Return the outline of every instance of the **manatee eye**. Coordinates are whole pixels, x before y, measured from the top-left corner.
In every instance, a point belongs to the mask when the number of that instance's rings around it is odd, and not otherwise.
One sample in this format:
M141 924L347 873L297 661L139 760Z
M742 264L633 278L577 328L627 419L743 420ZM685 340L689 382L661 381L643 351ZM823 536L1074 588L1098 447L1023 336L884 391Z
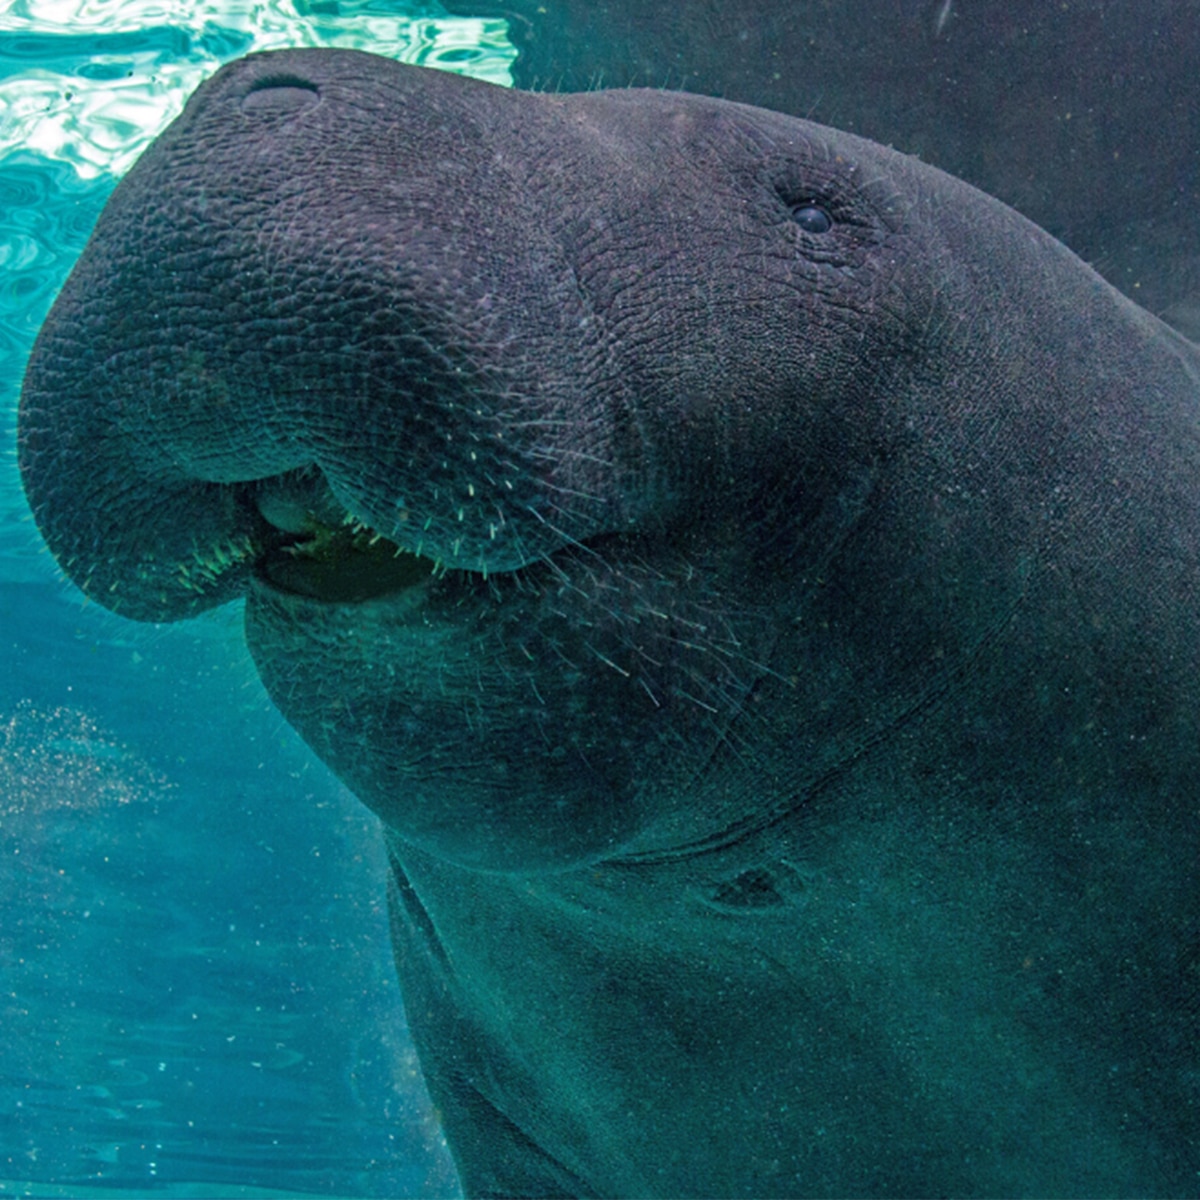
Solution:
M824 209L811 203L803 203L792 207L792 219L806 232L816 234L828 232L832 227L832 219Z

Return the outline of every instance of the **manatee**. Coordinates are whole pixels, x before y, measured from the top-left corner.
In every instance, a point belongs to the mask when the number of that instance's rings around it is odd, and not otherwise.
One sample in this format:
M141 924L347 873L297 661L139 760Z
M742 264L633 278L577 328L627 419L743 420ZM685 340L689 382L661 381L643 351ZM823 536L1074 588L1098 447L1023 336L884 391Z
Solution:
M519 87L570 91L633 86L669 87L716 95L822 121L916 154L1003 200L1060 238L1127 294L1195 338L1200 334L1200 109L1195 98L1200 75L1200 25L1194 0L1163 0L1140 6L1106 0L973 2L964 0L670 0L450 0L454 12L505 17L519 54L512 73Z
M475 1196L1193 1195L1200 1171L1200 736L1200 349L1113 288L1058 241L1003 204L924 163L855 136L738 103L650 89L528 94L339 50L255 54L217 72L118 187L38 337L22 390L18 455L30 504L53 555L87 595L130 619L171 622L244 597L246 640L266 687L286 719L380 819L390 855L396 956L411 1030L467 1194Z

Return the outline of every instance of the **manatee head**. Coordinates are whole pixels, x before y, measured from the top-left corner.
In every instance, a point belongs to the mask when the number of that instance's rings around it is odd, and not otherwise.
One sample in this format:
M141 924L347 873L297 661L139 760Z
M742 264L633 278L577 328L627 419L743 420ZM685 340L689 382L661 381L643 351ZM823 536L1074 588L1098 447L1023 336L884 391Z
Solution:
M859 139L740 105L658 92L527 95L347 50L257 54L220 70L122 182L42 331L28 371L21 411L21 465L30 501L52 551L88 595L132 618L167 621L245 596L247 639L269 691L290 722L395 832L443 856L478 867L546 866L704 844L730 836L856 750L888 713L927 686L932 643L948 667L1012 597L1017 557L978 545L975 582L955 599L951 629L918 578L907 584L883 656L856 643L877 636L877 613L830 655L825 571L871 508L890 457L919 438L932 378L958 369L947 332L971 285L952 243L970 244L982 196L957 213L947 178ZM842 574L834 590L843 597L912 574L903 535Z

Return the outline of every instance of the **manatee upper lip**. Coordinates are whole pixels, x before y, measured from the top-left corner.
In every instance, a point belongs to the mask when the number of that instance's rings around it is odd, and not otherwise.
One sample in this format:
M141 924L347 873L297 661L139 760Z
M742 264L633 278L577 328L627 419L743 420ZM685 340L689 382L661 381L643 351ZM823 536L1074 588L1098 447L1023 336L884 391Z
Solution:
M405 593L415 597L431 584L454 581L456 588L486 586L490 577L525 573L555 555L540 555L519 566L491 569L483 563L476 569L455 565L398 544L332 499L332 494L318 487L311 502L302 502L292 480L260 480L257 502L259 524L266 532L246 543L244 554L226 557L231 566L235 558L248 569L252 583L287 598L331 604L355 604ZM571 546L599 554L611 534L602 533ZM219 573L222 564L214 564L213 571Z

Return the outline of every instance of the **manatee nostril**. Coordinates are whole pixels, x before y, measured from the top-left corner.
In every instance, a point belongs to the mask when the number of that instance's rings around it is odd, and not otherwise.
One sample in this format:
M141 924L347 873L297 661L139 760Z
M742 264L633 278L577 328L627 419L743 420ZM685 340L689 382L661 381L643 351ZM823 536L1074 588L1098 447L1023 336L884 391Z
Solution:
M259 81L241 101L241 111L255 115L285 114L302 110L316 104L321 98L317 86L305 80L291 77L287 78L273 78Z

